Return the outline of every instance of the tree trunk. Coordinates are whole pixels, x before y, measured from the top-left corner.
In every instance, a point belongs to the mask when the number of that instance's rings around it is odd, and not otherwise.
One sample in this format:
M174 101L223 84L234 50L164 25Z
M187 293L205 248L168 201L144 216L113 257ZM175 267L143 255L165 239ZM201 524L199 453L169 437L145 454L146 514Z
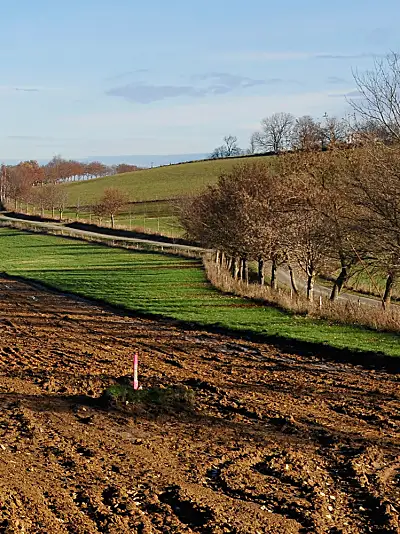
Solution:
M59 211L59 218L61 222L63 218L63 211L61 208Z
M265 273L264 262L263 258L259 258L258 261L258 283L262 286L264 286L265 282Z
M240 260L239 258L235 256L232 260L233 264L232 271L234 279L236 280L239 278L240 272Z
M296 281L294 272L292 267L289 263L288 267L289 273L290 274L291 286L295 295L298 295L299 293Z
M385 290L382 302L384 308L390 307L393 288L395 281L395 277L394 273L389 273L387 277L386 283Z
M313 300L314 285L315 277L315 271L311 270L308 275L307 278L307 301L308 299L311 303Z
M272 261L271 272L271 289L276 290L277 288L277 276L276 278L277 265L275 260Z
M216 250L215 257L215 262L217 266L219 265L220 257L220 251L218 250Z
M41 217L44 218L44 208L42 205L41 210Z
M348 278L348 267L342 264L342 268L340 273L334 284L331 294L330 299L331 301L335 301L339 295L344 285Z
M219 260L221 268L223 265L224 267L225 257L225 253L222 251L220 255L220 259Z
M55 208L56 207L52 206L52 216L53 220L55 216Z
M115 229L114 228L115 221L114 219L114 215L111 215L111 228Z
M242 280L246 282L248 285L249 281L248 264L248 262L246 258L242 258Z

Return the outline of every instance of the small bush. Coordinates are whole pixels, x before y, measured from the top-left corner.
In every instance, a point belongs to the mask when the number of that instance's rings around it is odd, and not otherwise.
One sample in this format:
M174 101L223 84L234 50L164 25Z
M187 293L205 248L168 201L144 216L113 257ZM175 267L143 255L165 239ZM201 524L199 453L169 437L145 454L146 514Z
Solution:
M192 409L194 405L194 391L186 386L176 385L164 387L155 387L146 389L134 390L130 384L114 384L105 390L101 397L102 404L111 407L130 406L137 407L141 407L149 410L154 408L158 411L169 412L183 411Z

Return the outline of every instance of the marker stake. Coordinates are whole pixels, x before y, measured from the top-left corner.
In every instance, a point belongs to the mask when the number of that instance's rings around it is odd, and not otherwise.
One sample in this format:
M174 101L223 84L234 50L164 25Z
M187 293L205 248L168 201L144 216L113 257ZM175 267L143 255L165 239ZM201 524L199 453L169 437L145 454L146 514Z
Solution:
M138 353L135 353L134 355L133 368L133 373L134 377L133 382L133 388L134 390L138 390L139 389L138 376Z

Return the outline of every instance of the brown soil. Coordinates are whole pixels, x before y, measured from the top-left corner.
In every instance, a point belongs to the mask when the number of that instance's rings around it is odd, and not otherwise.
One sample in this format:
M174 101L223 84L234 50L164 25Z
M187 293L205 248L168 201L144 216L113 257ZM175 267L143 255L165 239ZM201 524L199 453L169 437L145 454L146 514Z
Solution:
M305 356L282 354L275 347L203 331L185 330L171 323L126 316L10 280L0 280L0 481L0 532L15 533L243 533L399 533L400 497L400 376ZM117 379L131 374L131 357L134 350L139 350L142 386L186 384L195 390L195 409L173 413L149 408L138 410L105 410L96 401L103 390Z

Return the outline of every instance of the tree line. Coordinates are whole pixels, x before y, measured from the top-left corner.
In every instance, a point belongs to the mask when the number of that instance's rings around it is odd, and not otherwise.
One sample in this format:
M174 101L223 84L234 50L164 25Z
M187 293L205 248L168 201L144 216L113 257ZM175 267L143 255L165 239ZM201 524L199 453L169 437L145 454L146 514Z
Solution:
M24 161L12 166L2 166L0 180L0 199L2 203L13 203L15 211L19 205L31 203L37 205L43 214L45 209L51 210L53 217L56 210L62 213L67 199L66 192L57 184L73 181L77 181L139 170L136 165L121 164L109 167L97 161L86 163L64 159L57 156L45 165L40 165L36 160ZM47 186L43 189L37 186Z
M224 158L245 155L263 154L268 153L277 154L284 151L303 150L324 150L333 144L347 144L354 140L354 135L346 120L325 115L322 122L308 115L297 118L289 113L281 112L262 119L260 129L251 135L248 149L239 148L237 137L232 135L224 136L223 144L215 149L210 156L213 159Z
M353 273L362 271L374 282L373 275L377 273L387 279L382 299L384 307L390 304L393 288L400 275L400 56L394 52L383 58L375 59L372 69L363 73L353 73L358 96L350 102L354 113L352 121L325 116L323 123L307 116L296 119L289 113L277 113L261 121L261 130L253 133L247 153L271 152L279 156L267 164L258 162L238 165L230 172L221 176L217 185L211 186L197 197L187 200L182 207L181 219L188 236L215 250L217 261L227 264L234 278L248 279L248 260L258 261L258 282L263 285L265 262L271 263L270 285L276 288L276 270L279 265L285 264L290 272L293 292L298 293L293 266L300 267L307 279L307 299L312 300L315 277L319 274L336 274L330 298L335 301ZM242 153L234 136L226 136L223 145L214 151L213 157L228 157Z
M388 146L382 143L374 143L363 147L354 147L345 151L336 148L323 152L291 153L282 155L268 162L249 162L238 164L230 171L221 175L217 184L208 187L204 192L183 202L181 210L181 222L189 238L194 239L205 247L216 251L216 260L229 268L234 278L248 281L248 263L255 260L258 264L258 283L264 285L266 264L270 266L270 286L276 290L278 266L286 266L291 276L293 293L299 294L294 272L300 269L307 280L307 299L312 300L316 275L335 275L330 299L335 301L353 273L364 271L367 277L378 275L386 277L386 287L382 299L385 306L390 304L393 288L400 275L400 145Z
M214 149L210 157L214 159L261 153L271 153L278 154L284 151L312 151L325 150L332 146L346 148L350 146L359 146L374 140L388 144L400 142L400 54L390 53L384 58L375 59L372 69L362 73L355 71L353 77L357 90L353 99L349 101L352 112L346 119L334 117L325 114L322 120L306 115L297 118L289 112L278 112L262 119L259 130L251 134L248 149L239 148L237 136L232 135L225 136L222 145Z

